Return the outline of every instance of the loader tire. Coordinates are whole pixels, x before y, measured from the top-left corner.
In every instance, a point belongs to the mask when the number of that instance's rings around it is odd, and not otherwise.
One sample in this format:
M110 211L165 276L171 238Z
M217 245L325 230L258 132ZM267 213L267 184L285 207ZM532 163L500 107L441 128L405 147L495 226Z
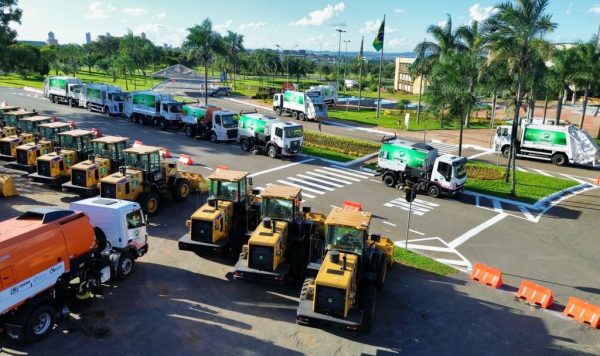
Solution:
M375 286L369 285L364 285L362 291L359 296L359 301L360 307L363 312L363 319L362 323L360 327L360 333L365 334L369 334L372 328L375 317L377 290Z
M142 207L142 210L151 217L156 215L158 213L160 206L160 197L158 193L154 191L149 191L142 194L139 199L139 202Z
M191 191L191 189L190 182L186 179L178 179L175 184L172 191L174 200L177 202L181 202L185 201L188 197Z

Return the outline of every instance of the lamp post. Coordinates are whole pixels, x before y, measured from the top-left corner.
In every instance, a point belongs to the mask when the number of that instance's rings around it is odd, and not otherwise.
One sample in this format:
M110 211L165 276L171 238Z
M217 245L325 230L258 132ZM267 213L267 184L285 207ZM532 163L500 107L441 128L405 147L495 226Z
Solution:
M336 88L339 92L339 64L341 53L341 36L343 32L347 32L346 30L338 29L335 30L339 33L339 39L338 54L338 58L336 62Z
M352 41L348 40L344 40L345 46L345 56L346 58L344 60L344 78L343 76L344 82L344 91L347 92L347 89L345 83L347 71L346 73L347 62L348 48L348 43ZM346 107L348 103L349 102L346 102Z
M292 47L291 49L287 50L288 51L288 55L286 57L284 48L283 48L277 44L276 43L276 47L280 49L284 55L286 59L287 77L287 83L289 83L289 52L297 47L299 46L297 44Z

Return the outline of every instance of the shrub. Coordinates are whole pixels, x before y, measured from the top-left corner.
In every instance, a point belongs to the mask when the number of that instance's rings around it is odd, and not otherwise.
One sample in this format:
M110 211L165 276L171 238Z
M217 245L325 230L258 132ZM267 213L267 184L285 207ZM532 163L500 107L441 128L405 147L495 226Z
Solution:
M367 141L335 136L333 135L323 134L313 131L305 131L304 136L304 141L307 146L317 147L327 149L336 152L342 153L359 157L370 154L379 150L381 145L378 143Z

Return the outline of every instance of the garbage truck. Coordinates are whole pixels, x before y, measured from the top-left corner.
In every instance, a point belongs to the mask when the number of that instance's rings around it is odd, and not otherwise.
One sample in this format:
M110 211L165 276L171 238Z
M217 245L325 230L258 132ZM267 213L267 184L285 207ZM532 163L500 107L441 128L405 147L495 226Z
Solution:
M284 122L276 118L256 113L243 113L242 111L238 126L238 141L243 151L254 151L265 152L270 158L275 158L279 155L293 155L301 152L304 138L303 130L303 126L289 122Z
M289 113L293 119L305 121L308 120L318 120L328 118L327 108L320 93L316 92L309 92L305 93L287 90L283 93L276 93L273 97L273 110L280 116L284 113Z
M175 100L171 94L163 94L152 91L136 91L128 94L125 100L123 115L133 123L138 123L143 125L148 124L158 125L163 130L173 126L179 128L182 121L182 103Z
M49 76L44 80L43 96L52 102L57 104L60 103L69 103L69 98L74 94L78 93L83 83L82 83L81 79L67 76Z
M598 144L584 131L579 129L573 125L567 125L563 126L530 124L526 122L522 122L521 126L518 128L516 152L517 156L528 157L534 159L550 161L554 164L562 166L567 164L590 165L596 164L600 158ZM509 158L511 147L511 140L512 126L498 126L495 137L495 148L496 152L501 152L504 157Z
M336 86L332 85L319 85L317 86L312 86L306 91L307 95L309 93L313 93L313 92L318 94L322 97L325 104L329 107L334 107L338 102L338 94Z
M379 152L378 161L378 170L385 185L389 187L397 187L401 189L405 187L414 188L418 191L425 192L430 196L437 197L442 194L453 196L463 191L467 178L466 166L467 158L449 154L439 155L437 149L424 143L414 143L398 139L391 139L383 142Z
M212 142L233 140L237 139L239 115L233 111L224 110L220 107L212 105L188 104L183 106L183 115L182 119L184 127L184 131L188 137L194 137L204 139L208 139Z
M121 115L124 106L125 94L120 87L107 84L89 83L74 89L69 98L69 105L83 107L90 111L94 111L101 112L107 115Z

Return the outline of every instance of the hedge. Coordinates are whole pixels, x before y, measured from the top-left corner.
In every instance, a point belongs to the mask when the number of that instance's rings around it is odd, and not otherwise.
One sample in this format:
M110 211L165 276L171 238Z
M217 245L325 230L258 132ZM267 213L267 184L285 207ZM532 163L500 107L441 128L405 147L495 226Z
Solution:
M336 136L327 134L323 134L313 131L304 131L304 144L308 146L322 148L337 152L360 157L379 151L381 144L368 141Z

